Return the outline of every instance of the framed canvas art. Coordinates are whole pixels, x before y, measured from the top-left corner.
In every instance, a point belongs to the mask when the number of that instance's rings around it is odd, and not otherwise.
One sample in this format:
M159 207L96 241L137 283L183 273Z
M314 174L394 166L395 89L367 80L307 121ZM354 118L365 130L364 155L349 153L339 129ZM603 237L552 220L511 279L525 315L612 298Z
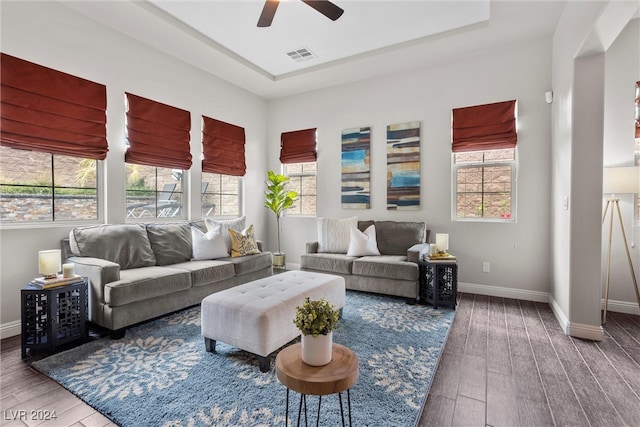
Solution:
M341 198L342 208L347 209L370 209L370 127L362 127L342 130L341 180Z
M420 206L420 122L408 122L387 126L387 210L418 210Z

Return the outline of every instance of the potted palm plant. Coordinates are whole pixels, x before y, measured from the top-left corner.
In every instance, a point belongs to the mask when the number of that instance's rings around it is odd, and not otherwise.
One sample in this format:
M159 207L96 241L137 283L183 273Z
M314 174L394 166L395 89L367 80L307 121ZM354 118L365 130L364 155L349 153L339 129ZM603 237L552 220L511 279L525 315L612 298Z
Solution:
M278 267L284 267L285 263L285 254L281 251L280 244L280 219L285 210L292 206L297 197L298 193L294 191L287 190L286 185L289 181L289 177L282 174L277 174L270 170L267 174L265 197L265 201L264 206L270 209L275 214L277 223L277 251L273 255L273 266Z
M302 333L301 342L302 352L301 356L304 363L314 366L320 366L328 364L332 358L332 336L333 332L337 327L340 317L340 312L324 298L317 300L311 300L306 296L304 303L296 308L296 314L293 322Z

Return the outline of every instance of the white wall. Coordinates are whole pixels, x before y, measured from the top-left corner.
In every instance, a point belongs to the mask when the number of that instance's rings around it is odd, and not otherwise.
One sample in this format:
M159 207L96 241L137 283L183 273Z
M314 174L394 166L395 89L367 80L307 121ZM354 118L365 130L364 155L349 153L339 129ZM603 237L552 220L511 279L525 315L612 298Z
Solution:
M544 94L551 86L550 39L525 42L512 49L502 49L436 66L271 101L269 107L269 167L278 168L279 136L282 131L318 127L318 216L341 217L356 215L360 218L425 221L433 232L447 232L450 236L450 251L458 256L460 287L483 293L491 287L491 292L528 299L546 300L550 285L549 196L550 186L551 106L546 104ZM518 99L518 174L517 223L452 222L451 217L451 108L501 101ZM386 125L407 121L420 121L422 125L421 160L421 209L417 211L386 211ZM371 210L343 210L340 201L340 181L341 133L343 129L371 125ZM316 240L315 218L284 217L283 222L283 247L288 261L298 262L306 242ZM482 261L491 262L491 273L482 273Z
M113 223L125 221L124 170L124 91L129 92L190 111L192 119L191 148L193 163L190 191L193 201L189 206L191 219L200 219L199 207L201 146L200 116L205 115L244 127L246 131L246 151L247 173L244 179L246 189L262 188L266 172L264 156L260 154L266 129L267 101L105 27L55 2L2 2L2 52L107 85L108 105L107 109L109 153L104 165L102 185L106 187L107 210L102 213L102 221ZM1 295L0 336L8 336L19 332L16 328L20 318L20 289L37 274L37 251L43 249L57 248L72 227L79 224L67 223L54 225L4 226L0 229L1 251L0 291ZM266 220L261 198L246 190L243 202L248 223L254 223L258 239L266 239Z
M552 230L552 275L551 304L565 331L574 336L596 339L603 339L600 325L601 265L601 240L602 174L601 170L603 154L602 142L605 124L605 52L611 47L616 38L638 10L637 2L612 1L608 2L567 2L553 39L553 66L552 75L554 96L552 145L553 177L551 198ZM568 199L568 208L565 208L564 198Z
M633 19L607 51L605 57L604 142L603 162L605 167L614 166L632 166L634 158L634 112L635 82L640 80L640 19ZM609 300L610 307L620 310L629 309L637 303L617 216L614 219L614 228L612 244L612 259ZM636 275L640 274L640 229L635 222L634 195L620 194L620 205L633 265ZM602 283L605 283L606 263L606 250L608 245L609 225L608 220L603 228L602 241L603 258L602 271Z

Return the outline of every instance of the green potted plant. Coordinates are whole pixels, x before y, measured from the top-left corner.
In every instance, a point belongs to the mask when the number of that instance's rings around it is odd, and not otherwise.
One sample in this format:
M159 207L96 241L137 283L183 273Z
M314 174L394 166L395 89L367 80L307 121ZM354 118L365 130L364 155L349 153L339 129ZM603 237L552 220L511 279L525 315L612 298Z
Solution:
M277 223L277 251L273 255L273 265L277 267L284 267L285 263L285 254L281 251L280 244L280 219L285 210L291 207L299 194L294 191L287 190L286 185L289 181L289 177L282 174L277 174L270 170L267 174L265 197L265 201L264 206L270 209L275 214Z
M331 360L332 356L332 333L337 327L340 317L340 311L334 308L326 299L312 300L307 296L302 305L296 307L296 314L293 321L302 334L301 340L302 352L302 361L307 364L314 366L320 366L328 364Z

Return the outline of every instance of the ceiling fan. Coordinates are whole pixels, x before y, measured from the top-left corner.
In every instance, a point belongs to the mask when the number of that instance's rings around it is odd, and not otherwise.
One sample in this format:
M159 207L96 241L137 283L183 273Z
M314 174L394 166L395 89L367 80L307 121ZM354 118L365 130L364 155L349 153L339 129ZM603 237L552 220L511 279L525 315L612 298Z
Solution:
M328 0L300 0L303 2L313 8L333 21L337 20L345 11ZM273 20L277 8L279 4L280 0L266 0L257 24L258 27L269 27Z

